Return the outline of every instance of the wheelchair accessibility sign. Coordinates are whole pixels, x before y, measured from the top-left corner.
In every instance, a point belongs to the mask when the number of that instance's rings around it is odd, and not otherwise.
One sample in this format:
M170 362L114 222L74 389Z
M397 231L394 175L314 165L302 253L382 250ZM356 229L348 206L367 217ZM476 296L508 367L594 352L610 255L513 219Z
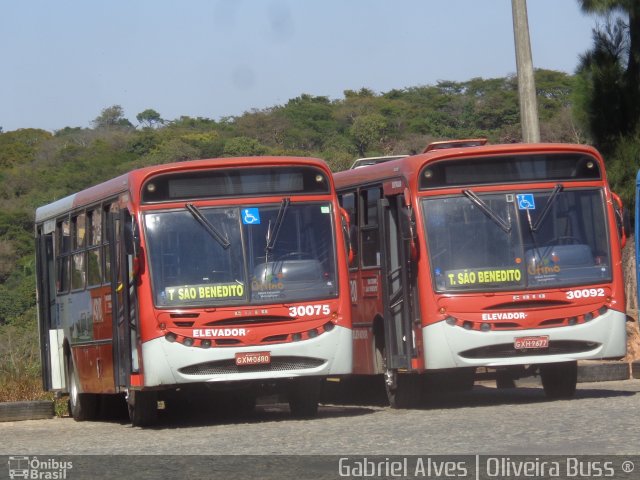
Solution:
M519 210L535 210L535 202L533 194L517 194L517 202Z
M251 225L255 225L260 224L260 216L258 208L243 208L242 211L242 216L243 224Z

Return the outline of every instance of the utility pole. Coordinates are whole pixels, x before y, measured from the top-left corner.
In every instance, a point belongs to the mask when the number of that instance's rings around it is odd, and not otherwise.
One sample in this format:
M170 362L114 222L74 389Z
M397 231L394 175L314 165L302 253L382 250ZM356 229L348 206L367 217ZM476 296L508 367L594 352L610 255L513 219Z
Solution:
M531 50L526 4L526 0L512 0L512 11L516 57L517 76L519 95L521 124L524 143L540 143L540 136L537 107L535 82Z

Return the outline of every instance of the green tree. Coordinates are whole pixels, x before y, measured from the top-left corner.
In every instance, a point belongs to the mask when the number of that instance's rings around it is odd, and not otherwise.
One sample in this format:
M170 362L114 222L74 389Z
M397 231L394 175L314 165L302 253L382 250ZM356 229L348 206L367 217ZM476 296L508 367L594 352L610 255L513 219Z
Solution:
M223 152L225 156L259 156L265 154L267 150L265 146L261 145L257 140L247 137L235 137L228 140L225 144Z
M594 47L581 58L580 72L591 85L586 89L589 99L582 104L586 109L592 132L597 142L606 144L611 141L610 137L618 133L625 135L635 131L640 124L640 3L636 0L578 0L583 11L607 16L606 26L594 29ZM597 122L597 113L606 118L604 125ZM607 109L603 111L597 111L601 108ZM612 121L614 125L605 124Z
M384 116L377 113L360 116L355 119L351 127L350 132L354 140L357 149L360 156L365 156L368 149L374 145L380 145L384 139L387 127L387 122Z
M133 127L132 123L124 117L124 109L119 105L113 105L102 110L100 115L92 121L94 128L132 127Z
M136 120L146 128L154 128L163 124L165 120L163 120L158 112L152 109L147 109L136 115Z
M23 165L32 161L44 142L52 138L51 133L38 129L20 129L13 131L0 133L0 168L4 168L16 165Z
M630 135L619 139L609 157L607 163L607 176L613 190L622 197L623 202L630 211L630 213L633 217L633 209L635 193L635 181L636 175L640 166L640 135Z
M311 150L319 150L323 148L324 141L335 128L335 121L332 116L333 106L327 97L304 94L288 101L286 105L273 110L274 116L284 118L291 126L282 132L282 143L285 148Z
M183 161L197 159L200 155L199 150L179 137L171 137L156 146L146 155L132 165L126 165L127 171L131 167L137 167Z
M583 119L596 145L603 150L609 151L620 134L628 134L631 130L629 107L625 100L624 59L625 46L624 25L621 18L614 22L608 21L605 27L594 28L593 35L594 46L590 51L581 56L580 65L578 70L579 94L576 98L576 102L580 110L578 117Z

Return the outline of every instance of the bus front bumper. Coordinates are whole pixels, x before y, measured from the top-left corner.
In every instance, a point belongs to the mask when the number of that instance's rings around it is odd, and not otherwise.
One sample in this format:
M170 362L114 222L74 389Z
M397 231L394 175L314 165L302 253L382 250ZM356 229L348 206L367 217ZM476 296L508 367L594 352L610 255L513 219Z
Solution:
M308 376L321 376L347 374L352 370L352 330L338 326L331 330L315 338L295 342L245 347L216 347L206 348L187 346L177 342L169 342L163 336L144 343L142 347L144 372L144 387L202 382L221 382L263 380ZM248 352L270 352L270 363L262 365L236 366L236 354Z
M586 323L570 326L523 330L491 331L485 332L465 329L459 326L450 325L443 321L423 328L422 332L426 369L441 369L463 367L495 367L515 365L525 365L580 360L620 358L626 354L626 314L609 309L606 313ZM540 349L519 350L514 347L515 339L524 337L548 337L549 347Z

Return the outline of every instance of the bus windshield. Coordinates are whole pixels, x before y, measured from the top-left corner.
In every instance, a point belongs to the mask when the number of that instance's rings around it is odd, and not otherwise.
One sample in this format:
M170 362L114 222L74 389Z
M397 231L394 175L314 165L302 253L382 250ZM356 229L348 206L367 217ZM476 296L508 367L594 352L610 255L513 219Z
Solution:
M464 190L463 195L425 198L421 201L433 279L437 291L489 291L515 289L533 289L598 283L611 280L611 263L603 193L601 189L578 189L564 190L559 186L552 190L480 193Z
M337 293L335 254L335 242L332 236L332 206L328 203L291 203L287 200L277 204L234 207L198 207L188 204L186 209L146 213L144 219L149 263L155 302L158 307L279 303L336 297Z

